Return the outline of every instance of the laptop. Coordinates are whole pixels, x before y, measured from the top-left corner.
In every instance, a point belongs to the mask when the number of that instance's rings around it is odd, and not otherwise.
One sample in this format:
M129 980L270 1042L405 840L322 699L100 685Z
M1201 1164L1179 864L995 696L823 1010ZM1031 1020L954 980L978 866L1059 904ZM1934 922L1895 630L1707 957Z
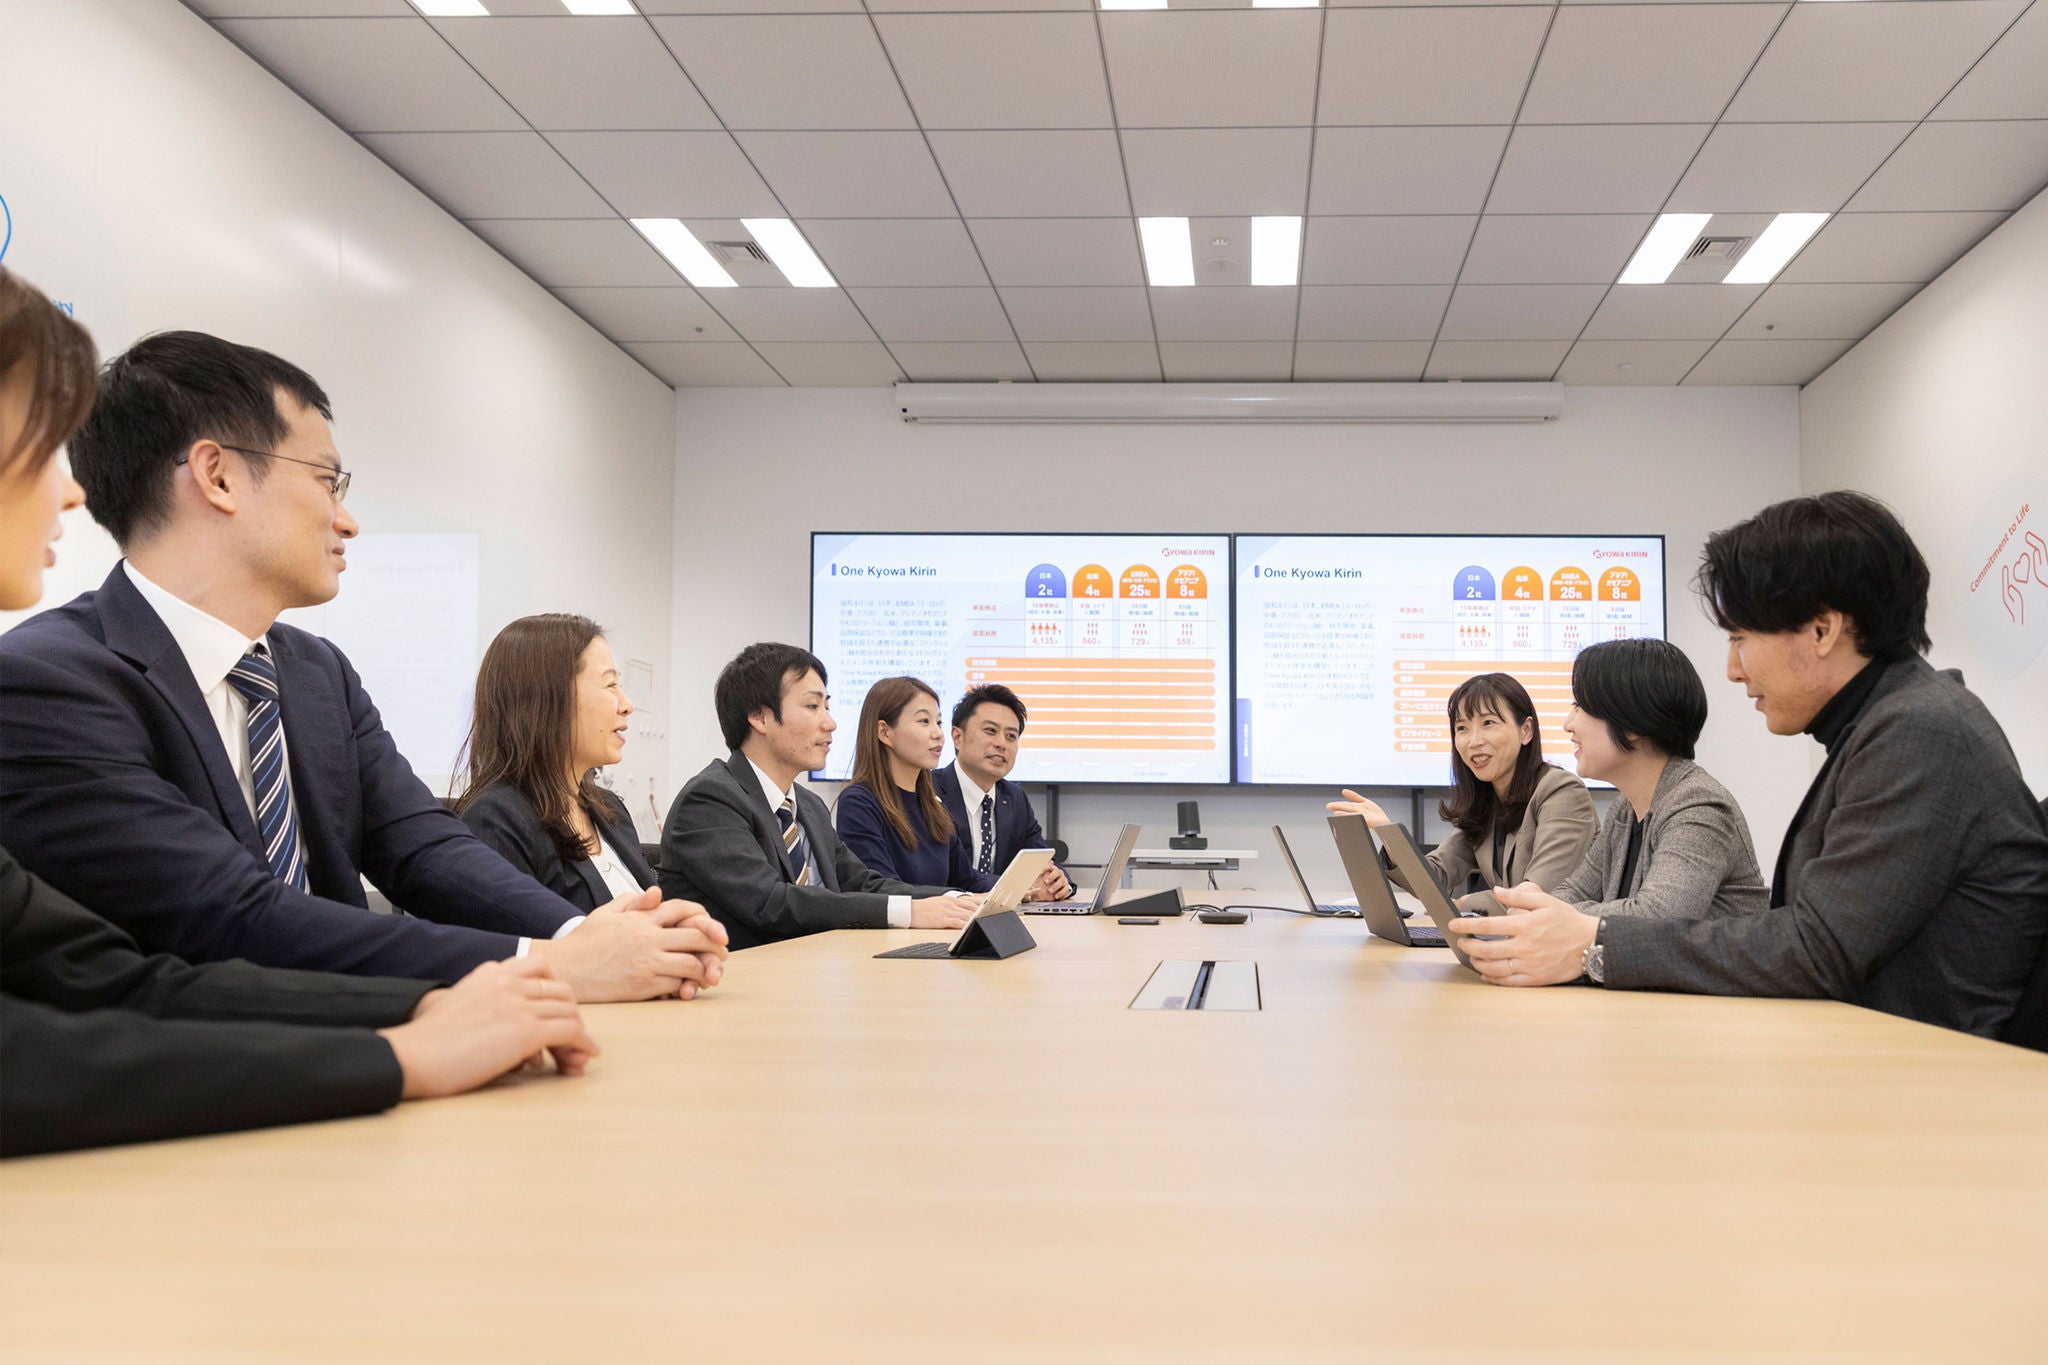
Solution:
M1408 882L1431 919L1441 928L1457 918L1484 917L1480 911L1462 909L1446 895L1431 875L1423 855L1405 828L1395 823L1378 828L1380 842ZM1471 962L1458 936L1445 933L1449 945L1462 965L1471 968Z
M1361 814L1332 814L1327 818L1330 830L1358 900L1361 913L1373 935L1407 947L1447 947L1446 937L1440 929L1425 925L1410 925L1401 914L1392 887L1381 864L1372 831ZM1425 866L1419 884L1433 891L1437 889ZM1397 863L1412 883L1417 875L1404 864ZM1383 827L1406 834L1397 824Z
M1109 858L1103 866L1100 882L1092 896L1053 901L1025 902L1015 907L1019 914L1066 914L1079 915L1109 912L1112 899L1121 883L1126 866L1132 856L1141 827L1136 823L1127 823L1122 826Z
M981 908L962 925L950 941L927 941L876 954L883 958L934 958L966 956L977 945L969 941L979 921L991 916L1018 909L1023 899L1052 858L1052 849L1025 849L1018 852L992 889L986 894Z
M1297 862L1281 826L1276 824L1271 829L1281 855L1301 895L1308 913L1328 917L1361 917L1362 912L1357 901L1318 902L1311 891Z

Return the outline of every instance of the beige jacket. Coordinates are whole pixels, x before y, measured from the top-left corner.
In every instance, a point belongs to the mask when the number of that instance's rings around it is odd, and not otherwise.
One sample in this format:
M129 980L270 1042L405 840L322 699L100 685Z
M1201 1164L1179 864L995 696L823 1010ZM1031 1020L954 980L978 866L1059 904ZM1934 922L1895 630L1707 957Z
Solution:
M1461 908L1492 914L1501 909L1490 890L1472 889L1474 876L1488 888L1517 885L1526 880L1547 891L1563 883L1582 861L1598 827L1598 815L1589 791L1575 775L1546 763L1519 827L1504 840L1501 866L1495 866L1491 831L1483 832L1476 843L1456 830L1426 857L1438 884ZM1389 873L1400 885L1407 885L1398 870L1389 867Z

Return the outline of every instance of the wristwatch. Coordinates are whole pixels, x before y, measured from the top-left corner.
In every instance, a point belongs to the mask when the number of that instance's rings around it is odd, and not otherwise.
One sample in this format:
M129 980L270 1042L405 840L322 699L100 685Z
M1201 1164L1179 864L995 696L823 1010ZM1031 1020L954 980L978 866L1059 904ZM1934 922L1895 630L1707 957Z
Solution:
M1582 960L1583 973L1593 984L1604 986L1604 945L1601 940L1604 933L1604 916L1598 923L1594 940L1585 951Z

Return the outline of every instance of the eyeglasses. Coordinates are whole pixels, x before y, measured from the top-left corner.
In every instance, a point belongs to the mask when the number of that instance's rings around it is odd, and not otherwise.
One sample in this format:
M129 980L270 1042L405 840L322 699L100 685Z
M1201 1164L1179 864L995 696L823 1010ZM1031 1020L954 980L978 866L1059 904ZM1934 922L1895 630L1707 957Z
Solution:
M320 470L322 475L320 481L326 485L334 501L339 504L345 501L352 479L351 471L337 469L323 463L278 455L273 452L250 449L217 442L222 448L247 455L281 460L302 465ZM188 464L188 457L181 456L173 463L180 465Z

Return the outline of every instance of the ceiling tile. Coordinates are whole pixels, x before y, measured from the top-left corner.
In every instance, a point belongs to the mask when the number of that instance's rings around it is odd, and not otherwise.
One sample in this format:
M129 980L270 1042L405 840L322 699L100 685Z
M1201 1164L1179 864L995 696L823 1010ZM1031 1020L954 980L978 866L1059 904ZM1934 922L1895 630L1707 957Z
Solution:
M1547 7L1478 9L1332 9L1325 29L1317 121L1323 125L1366 124L1507 124L1513 122L1551 15Z
M870 22L865 15L784 15L712 15L657 19L652 22L727 127L734 129L907 129L916 125Z
M953 202L921 134L914 132L851 131L847 132L750 132L737 135L740 143L791 215L798 217L956 217Z
M1448 283L1455 282L1477 219L1469 216L1329 216L1311 217L1306 223L1301 279L1306 284L1347 284Z
M1762 291L1763 286L1712 284L1615 285L1586 328L1584 336L1595 339L1641 339L1682 340L1719 338Z
M1151 290L1151 309L1159 341L1292 341L1295 333L1297 289L1277 286L1205 286L1160 288Z
M629 343L622 348L674 387L783 387L786 382L750 347L742 343L653 343Z
M1441 341L1434 347L1424 376L1426 380L1549 381L1573 343L1562 340L1543 341Z
M1130 218L1003 218L972 220L968 223L992 281L998 285L1143 285L1145 280L1135 226Z
M1687 124L1595 126L1520 126L1515 130L1486 206L1489 213L1657 213L1707 132L1706 126Z
M1059 13L943 14L883 15L876 21L904 90L908 92L920 124L927 129L1110 128L1113 123L1094 17L1086 12Z
M862 12L862 0L633 0L640 12L648 16L691 14L730 14L753 15L764 14Z
M1889 0L1885 3L1796 4L1724 116L1731 121L1784 122L1831 120L1916 120L1925 116L2025 7L2026 0Z
M1688 386L1804 385L1818 375L1856 343L1844 340L1767 340L1729 339L1717 343L1683 381Z
M1293 375L1295 381L1419 382L1431 345L1429 341L1375 342L1325 342L1303 341L1296 344Z
M895 12L965 12L1029 10L1033 12L1060 11L1092 11L1095 7L1094 0L869 0L868 8L876 13ZM777 0L759 0L760 4L774 4Z
M625 217L732 218L782 215L781 206L730 136L722 132L556 132L549 141Z
M1307 196L1310 129L1287 129L1126 129L1122 141L1133 207L1137 215L1210 216L1300 214Z
M1162 377L1156 346L1150 341L1138 342L1027 342L1024 347L1040 382L1159 382Z
M1125 12L1101 14L1102 50L1115 100L1117 123L1124 128L1304 126L1314 122L1317 46L1323 18L1313 10L1243 11Z
M655 288L603 287L558 288L554 292L562 301L614 341L718 342L739 340L737 334L709 307L693 288L672 286Z
M448 132L359 134L359 141L457 218L601 217L612 210L542 137L532 132Z
M1465 284L1604 284L1614 282L1655 217L1649 215L1494 215L1481 219L1460 279Z
M1855 339L1865 336L1921 288L1918 283L1849 283L1815 284L1781 283L1772 285L1742 316L1728 335L1732 338L1788 340L1819 339Z
M994 289L985 286L978 288L869 288L849 291L876 334L887 342L987 342L1014 341L1014 335Z
M2048 184L2048 120L2039 121L1926 123L1917 128L1850 202L1851 208L1868 211L2018 209Z
M1100 216L1128 218L1131 211L1117 135L1109 130L1054 131L959 131L930 133L929 142L962 213L969 218Z
M998 342L892 343L889 349L910 380L918 382L1010 381L1029 382L1034 377L1023 351L1014 341Z
M1936 109L1933 119L2048 118L2048 54L2048 9L2036 3L1991 49Z
M1710 340L1610 340L1582 339L1572 348L1555 377L1564 384L1586 386L1668 386L1678 384L1714 343Z
M420 18L253 19L221 22L216 27L340 127L352 132L397 131L519 130L525 127L516 112Z
M706 301L749 342L873 342L877 338L847 295L838 289L734 288L707 291Z
M999 292L1018 337L1027 344L1039 341L1153 341L1153 329L1144 288L1008 287Z
M491 17L437 20L439 32L537 129L717 129L718 121L655 33L639 18L587 17L527 18Z
M1723 124L1714 130L1669 200L1670 211L1722 213L1743 212L1833 211L1839 208L1911 130L1911 125L1895 123Z
M504 219L473 221L465 224L538 283L550 287L605 286L680 286L682 277L627 224L614 217L599 219Z
M331 16L417 16L417 10L405 0L185 0L186 7L198 14L212 18L298 16L313 14Z
M956 219L813 219L802 221L799 226L841 286L985 286L989 281L965 227Z
M1394 341L1435 339L1451 290L1448 286L1303 286L1298 336L1303 341Z
M1424 128L1321 128L1316 134L1310 211L1312 215L1475 214L1483 207L1509 131L1499 127L1428 127Z
M1539 340L1576 338L1608 289L1604 284L1551 285L1547 284L1460 284L1454 293L1439 335L1443 340Z
M1161 342L1159 348L1167 382L1285 382L1291 378L1293 343L1284 341L1216 342Z
M1925 282L1933 279L2006 218L2005 212L1876 213L1842 213L1832 218L1779 277L1781 283L1857 282Z
M1786 11L1784 4L1572 6L1559 9L1519 118L1528 123L1612 123L1709 122L1717 120Z
M885 387L902 380L903 374L885 347L878 343L762 343L758 348L762 355L791 385L811 387Z

